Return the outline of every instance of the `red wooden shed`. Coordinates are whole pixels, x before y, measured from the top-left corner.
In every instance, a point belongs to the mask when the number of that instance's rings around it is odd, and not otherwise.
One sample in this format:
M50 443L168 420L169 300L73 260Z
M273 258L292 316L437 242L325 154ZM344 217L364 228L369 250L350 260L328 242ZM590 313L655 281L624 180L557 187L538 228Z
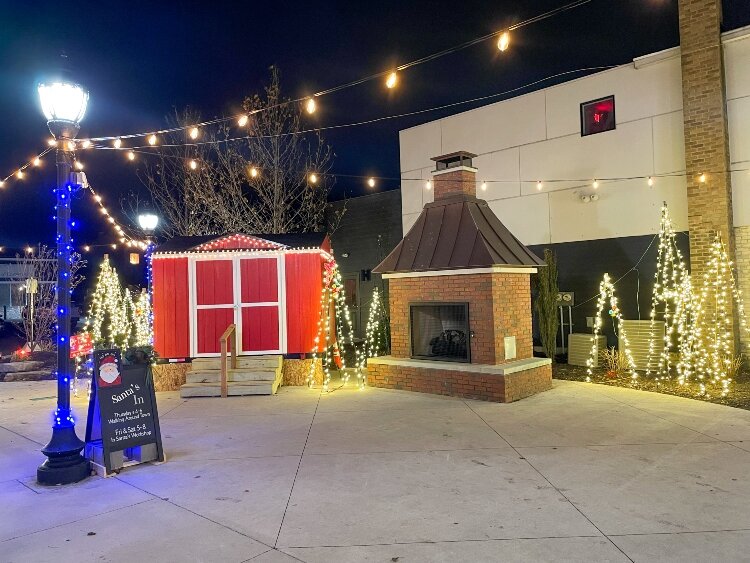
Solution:
M232 322L237 326L238 353L244 355L267 354L304 354L312 351L320 317L324 264L332 259L329 237L324 233L302 233L298 234L240 234L176 237L157 247L152 255L154 336L155 351L163 358L217 357L220 353L219 337Z

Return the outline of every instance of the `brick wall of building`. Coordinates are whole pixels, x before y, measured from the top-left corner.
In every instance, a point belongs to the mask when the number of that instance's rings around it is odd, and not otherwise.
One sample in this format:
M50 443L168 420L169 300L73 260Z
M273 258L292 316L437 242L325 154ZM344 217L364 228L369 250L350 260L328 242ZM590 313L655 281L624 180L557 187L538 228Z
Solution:
M734 228L735 238L736 266L737 274L737 285L743 296L743 306L745 313L745 318L750 312L750 226L744 226ZM740 349L742 353L746 358L750 358L750 337L746 331L739 331L739 337Z
M412 391L497 402L512 402L552 388L552 373L550 364L504 376L491 374L471 373L471 366L467 364L467 371L436 369L373 363L368 365L367 382L369 386Z
M516 336L516 359L532 358L533 352L531 318L530 275L526 273L487 273L461 275L406 278L393 278L389 280L389 298L391 334L391 352L394 357L407 358L411 356L410 342L409 303L428 302L469 302L469 329L475 333L471 341L471 363L498 364L505 362L504 337Z
M679 8L685 149L691 265L694 279L700 279L710 258L710 245L716 232L720 233L727 246L731 259L735 257L730 166L723 54L721 36L722 0L679 0ZM707 176L704 184L700 180L701 173Z

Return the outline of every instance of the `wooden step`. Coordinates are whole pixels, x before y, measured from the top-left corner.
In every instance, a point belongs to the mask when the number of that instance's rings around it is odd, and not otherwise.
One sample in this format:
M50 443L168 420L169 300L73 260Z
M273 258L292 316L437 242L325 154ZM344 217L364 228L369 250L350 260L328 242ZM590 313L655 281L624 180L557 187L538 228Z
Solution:
M227 375L227 382L257 381L274 381L281 376L281 369L239 369L229 369ZM186 383L220 383L221 379L221 370L192 370L186 374Z
M263 395L274 395L281 383L280 379L272 382L268 381L244 382L229 382L227 388L228 396ZM219 384L203 383L186 383L180 387L180 394L181 398L199 397L221 397L221 387Z
M237 356L237 368L266 369L281 369L283 358L281 355L261 355L257 356ZM196 371L221 369L221 357L212 357L210 358L194 358L192 361L192 369Z

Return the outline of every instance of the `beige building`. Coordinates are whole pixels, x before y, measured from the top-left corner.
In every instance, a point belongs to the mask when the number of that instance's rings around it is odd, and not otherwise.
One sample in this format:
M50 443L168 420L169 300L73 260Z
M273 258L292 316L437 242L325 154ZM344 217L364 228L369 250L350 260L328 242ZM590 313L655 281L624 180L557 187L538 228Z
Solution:
M720 33L720 0L680 0L681 46L636 58L629 64L400 131L403 232L411 227L425 203L432 201L434 191L425 186L435 165L429 158L463 149L475 153L474 166L478 169L477 196L487 200L498 217L521 241L539 252L544 247L555 248L561 263L561 288L576 291L579 302L594 293L603 272L623 273L634 265L659 228L661 202L667 202L678 230L688 232L692 271L702 270L711 233L719 231L735 250L741 284L750 296L750 27ZM630 318L638 314L634 305L637 291L640 295L640 314L647 319L653 266L645 263L621 283L623 303L630 301ZM591 307L579 309L574 317L575 330L583 332ZM698 180L705 173L706 183Z

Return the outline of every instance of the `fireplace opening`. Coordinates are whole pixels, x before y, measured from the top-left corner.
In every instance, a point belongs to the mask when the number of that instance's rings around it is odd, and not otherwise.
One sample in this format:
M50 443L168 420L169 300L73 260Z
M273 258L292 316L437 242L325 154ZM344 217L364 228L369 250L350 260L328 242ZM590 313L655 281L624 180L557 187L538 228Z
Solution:
M468 303L424 303L424 304L410 304L410 318L411 350L413 358L440 361L470 362L470 337L468 313Z

